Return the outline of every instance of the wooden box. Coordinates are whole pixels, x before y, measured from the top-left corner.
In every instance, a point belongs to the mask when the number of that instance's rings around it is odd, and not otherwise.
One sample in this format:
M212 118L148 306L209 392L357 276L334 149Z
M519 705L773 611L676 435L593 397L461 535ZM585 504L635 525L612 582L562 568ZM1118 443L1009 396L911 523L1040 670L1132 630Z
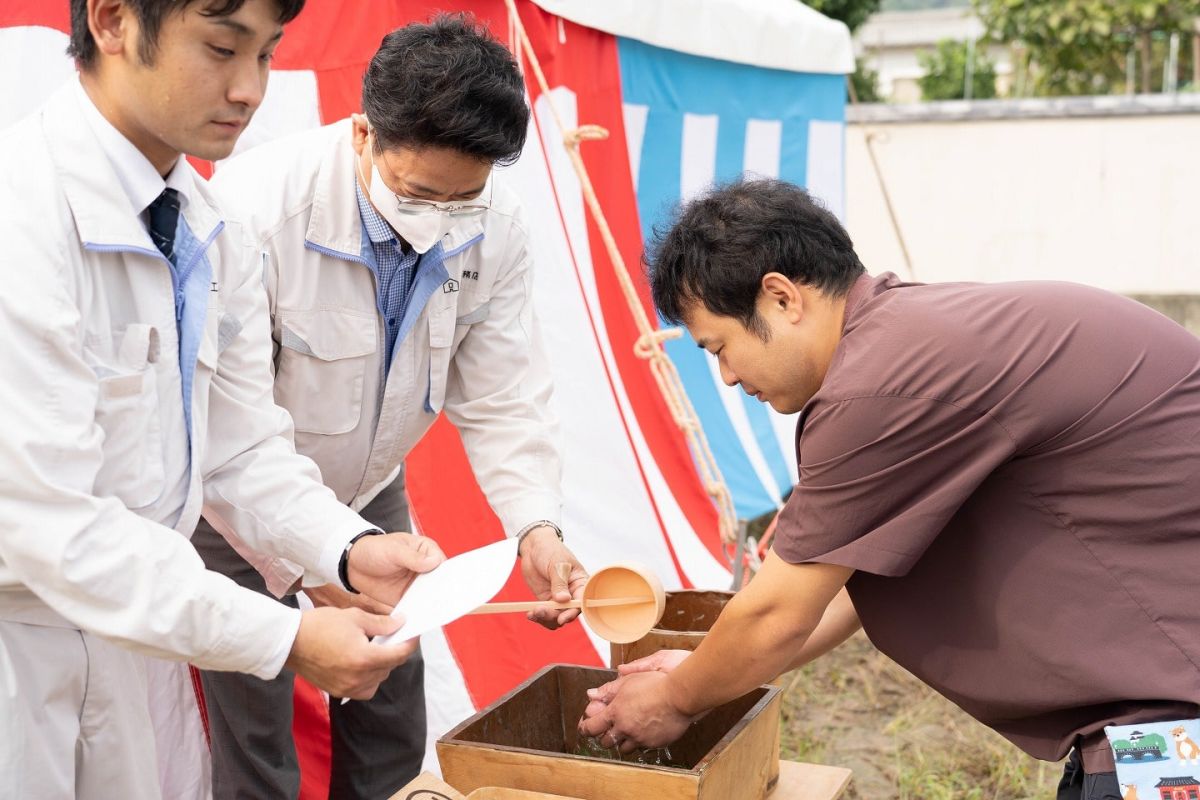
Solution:
M578 744L577 723L587 703L586 691L615 678L613 671L561 664L548 666L495 703L451 730L437 742L437 753L445 780L462 792L490 786L538 791L588 800L760 800L768 795L770 775L778 774L780 689L769 686L760 687L704 716L670 749L672 760L681 766L658 766L575 755Z
M578 800L574 798L567 798L562 796L509 788L485 787L474 790L468 795L464 795L436 776L428 772L422 772L415 779L391 796L390 800Z
M613 668L664 649L695 650L708 632L729 600L735 595L732 591L681 590L666 593L666 604L662 618L652 630L639 640L626 644L610 643L610 664Z
M838 800L850 782L851 772L844 768L783 761L780 780L767 800ZM394 795L390 800L578 800L573 798L525 790L491 787L482 787L465 796L432 774L424 772Z

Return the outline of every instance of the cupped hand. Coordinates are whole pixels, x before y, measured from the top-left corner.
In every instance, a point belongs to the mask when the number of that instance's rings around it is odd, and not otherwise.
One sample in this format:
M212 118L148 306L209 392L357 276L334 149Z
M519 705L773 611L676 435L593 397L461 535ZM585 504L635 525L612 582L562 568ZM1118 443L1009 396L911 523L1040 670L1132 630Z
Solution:
M597 737L602 746L618 748L622 753L629 753L639 748L653 748L669 746L684 734L692 721L691 717L683 713L671 703L668 683L670 678L665 672L633 672L603 686L599 697L590 703L578 725L581 735Z
M691 655L693 651L683 650L660 650L650 655L640 658L630 662L618 665L617 670L620 675L626 675L641 672L660 672L669 673Z
M616 696L626 676L637 673L650 672L669 673L692 654L690 650L661 650L652 654L617 666L620 677L615 680L594 688L586 690L589 701L584 713L586 718L600 713L607 704Z

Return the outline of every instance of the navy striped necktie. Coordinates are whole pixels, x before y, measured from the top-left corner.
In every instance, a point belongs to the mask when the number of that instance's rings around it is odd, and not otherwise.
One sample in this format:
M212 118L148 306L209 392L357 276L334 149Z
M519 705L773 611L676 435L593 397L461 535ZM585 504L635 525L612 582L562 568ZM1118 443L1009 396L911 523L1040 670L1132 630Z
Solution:
M166 187L162 192L148 207L149 223L149 231L151 238L156 246L169 261L172 265L177 266L174 250L174 242L180 207L180 199L177 191Z

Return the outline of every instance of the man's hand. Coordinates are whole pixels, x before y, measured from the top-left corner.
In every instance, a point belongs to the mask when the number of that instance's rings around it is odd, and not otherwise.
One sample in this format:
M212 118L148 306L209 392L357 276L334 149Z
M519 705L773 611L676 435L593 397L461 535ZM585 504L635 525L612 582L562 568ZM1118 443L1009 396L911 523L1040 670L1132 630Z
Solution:
M332 584L326 584L302 590L312 603L314 607L359 608L370 613L386 616L390 614L392 608L363 594L352 594L341 589Z
M660 650L652 654L618 666L618 671L621 676L641 672L658 672L669 673L691 655L692 651L686 650ZM596 690L589 690L589 697L591 692Z
M693 719L679 710L670 699L670 677L666 673L655 671L628 674L598 688L598 698L590 703L578 725L581 735L597 737L603 747L616 747L625 755L640 747L653 748L669 746L683 736Z
M369 699L392 669L402 664L417 650L417 639L399 644L379 645L369 642L372 636L392 633L400 627L403 620L368 613L358 609L340 609L325 607L303 612L300 625L285 666L335 697Z
M431 538L404 533L391 533L382 535L365 536L357 541L350 550L347 571L350 585L359 592L385 605L390 609L396 605L416 575L432 570L445 560L444 554Z
M584 717L591 717L601 713L609 702L616 697L624 681L625 676L643 672L654 672L669 673L691 654L689 650L661 650L652 654L618 666L619 678L595 688L586 690L589 701L584 713Z
M521 570L526 583L539 600L553 600L559 604L582 598L582 592L588 578L587 572L571 552L560 540L552 527L542 526L532 530L523 537L520 548ZM579 609L556 610L544 609L528 613L527 618L553 630L574 620L579 614Z

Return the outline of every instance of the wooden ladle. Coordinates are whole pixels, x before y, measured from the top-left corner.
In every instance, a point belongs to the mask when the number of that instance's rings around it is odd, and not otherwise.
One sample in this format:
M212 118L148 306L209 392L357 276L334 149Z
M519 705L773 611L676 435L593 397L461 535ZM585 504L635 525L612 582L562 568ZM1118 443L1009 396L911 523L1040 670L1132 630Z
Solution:
M593 573L584 586L582 599L561 603L550 601L527 601L487 603L469 613L476 614L526 612L543 609L561 610L579 608L584 619L592 630L603 639L617 644L632 642L641 638L659 622L665 609L665 592L657 576L643 565L624 562L605 567Z

